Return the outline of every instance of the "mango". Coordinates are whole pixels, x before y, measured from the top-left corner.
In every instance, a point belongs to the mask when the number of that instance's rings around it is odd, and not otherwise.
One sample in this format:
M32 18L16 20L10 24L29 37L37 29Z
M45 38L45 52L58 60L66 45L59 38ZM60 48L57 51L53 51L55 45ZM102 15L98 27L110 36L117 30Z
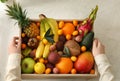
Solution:
M89 73L92 68L93 68L94 63L94 59L92 53L88 51L84 52L83 53L79 55L77 60L74 64L74 66L77 71L77 72L82 73Z

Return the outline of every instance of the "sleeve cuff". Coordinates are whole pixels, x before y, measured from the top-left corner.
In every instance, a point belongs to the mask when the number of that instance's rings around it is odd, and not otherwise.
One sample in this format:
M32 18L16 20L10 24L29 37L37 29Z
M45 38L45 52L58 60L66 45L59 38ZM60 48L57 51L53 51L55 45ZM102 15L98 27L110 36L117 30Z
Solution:
M13 54L10 54L8 58L8 67L16 65L20 65L21 59L21 54L15 54L17 53Z
M95 55L95 60L97 65L101 64L102 63L109 63L109 61L106 55L104 54L100 54L96 56Z

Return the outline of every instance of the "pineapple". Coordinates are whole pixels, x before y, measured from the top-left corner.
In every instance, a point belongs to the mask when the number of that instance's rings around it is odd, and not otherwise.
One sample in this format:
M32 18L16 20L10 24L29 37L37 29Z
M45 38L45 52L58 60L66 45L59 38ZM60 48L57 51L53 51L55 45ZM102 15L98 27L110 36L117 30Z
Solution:
M36 22L31 22L29 18L26 17L26 13L27 15L26 10L23 11L20 5L15 3L15 1L12 6L7 5L8 10L5 11L7 11L7 15L8 15L13 19L17 20L19 26L25 34L29 37L35 37L40 34L40 33L39 29L35 23Z
M35 23L32 23L28 26L30 27L25 27L24 30L23 30L28 37L35 37L39 35L40 33L39 29Z

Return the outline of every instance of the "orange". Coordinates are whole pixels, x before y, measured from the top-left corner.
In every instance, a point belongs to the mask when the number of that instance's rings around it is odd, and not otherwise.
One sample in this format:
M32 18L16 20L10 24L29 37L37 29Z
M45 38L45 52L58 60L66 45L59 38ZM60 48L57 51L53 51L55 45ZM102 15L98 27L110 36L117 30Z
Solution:
M83 46L80 48L82 52L85 52L86 50L86 46Z
M74 36L78 35L79 32L76 30L74 31L73 31L72 35Z
M71 23L65 23L64 27L62 28L63 30L64 35L68 35L67 34L71 35L75 29L74 25Z
M69 34L67 34L66 37L67 40L70 40L71 39L71 35Z
M21 48L24 49L27 47L26 44L22 43Z
M40 40L40 36L35 37L39 40Z
M71 56L71 59L74 63L77 59L77 57L75 56Z
M76 74L77 72L77 71L74 67L71 71L71 74Z
M93 69L91 69L90 74L95 74L95 70Z
M40 25L40 23L38 21L37 24L38 28Z
M44 63L45 60L42 58L41 59L40 57L39 62Z
M75 26L79 25L78 24L78 21L77 20L73 20L74 27Z
M45 43L45 46L48 42L48 40L44 38L42 41L44 45Z
M62 28L64 25L64 21L60 21L58 25L59 25L59 28Z
M50 74L51 72L51 68L47 68L45 71L45 74Z
M22 32L21 37L25 37L25 33L23 33Z
M63 30L61 29L58 30L58 35L62 35L63 34Z
M61 57L59 62L56 64L56 68L58 68L60 72L60 74L67 74L72 70L73 64L72 60L69 58L65 57Z

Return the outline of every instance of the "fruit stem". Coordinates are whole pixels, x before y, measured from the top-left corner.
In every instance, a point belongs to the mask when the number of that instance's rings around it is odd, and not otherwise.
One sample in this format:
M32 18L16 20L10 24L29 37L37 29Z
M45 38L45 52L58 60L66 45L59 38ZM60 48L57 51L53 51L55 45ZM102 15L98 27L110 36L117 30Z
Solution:
M41 14L39 15L40 21L46 18L47 17L43 14Z

